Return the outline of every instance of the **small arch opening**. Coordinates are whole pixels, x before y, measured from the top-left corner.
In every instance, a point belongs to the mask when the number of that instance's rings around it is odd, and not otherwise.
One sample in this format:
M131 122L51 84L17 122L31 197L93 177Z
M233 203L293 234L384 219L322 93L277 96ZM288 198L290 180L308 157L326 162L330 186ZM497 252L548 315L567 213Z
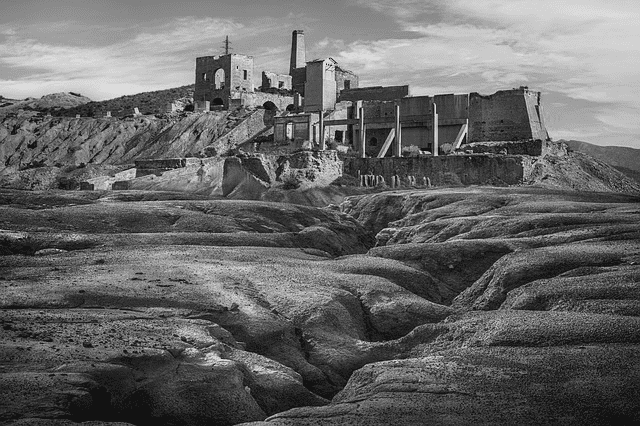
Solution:
M276 105L271 101L268 101L263 104L263 108L266 110L273 111L277 111L278 109Z
M224 102L222 98L214 98L212 102L212 106L224 106Z
M295 106L293 104L289 104L288 106L287 104L286 111L292 112L293 110L294 112Z
M214 86L216 90L221 90L225 88L225 73L224 69L221 68L217 70L216 71L214 75Z

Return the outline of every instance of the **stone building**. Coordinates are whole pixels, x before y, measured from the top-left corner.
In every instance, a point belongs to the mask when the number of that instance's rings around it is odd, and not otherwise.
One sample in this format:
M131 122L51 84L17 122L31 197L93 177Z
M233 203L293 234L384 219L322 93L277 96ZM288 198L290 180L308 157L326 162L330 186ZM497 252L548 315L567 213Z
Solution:
M292 36L289 76L263 70L261 91L255 91L253 85L253 57L235 54L196 58L196 81L194 99L199 109L220 108L234 108L244 106L258 106L282 112L275 117L274 140L279 143L305 140L323 149L332 141L351 144L362 156L401 156L402 146L412 146L436 156L459 148L466 143L492 141L549 140L543 119L540 93L524 87L499 91L486 97L477 93L427 96L410 96L409 85L360 87L357 74L343 68L332 58L306 61L304 31L294 30ZM292 91L295 96L282 96L285 91Z
M253 57L236 54L229 54L220 56L208 56L196 58L196 73L194 97L194 101L209 101L212 107L219 107L228 108L230 99L237 98L241 92L253 92L253 69L254 65L253 61Z
M267 71L262 71L262 80L261 91L268 91L269 89L273 89L289 91L292 89L292 77L288 75L279 74Z

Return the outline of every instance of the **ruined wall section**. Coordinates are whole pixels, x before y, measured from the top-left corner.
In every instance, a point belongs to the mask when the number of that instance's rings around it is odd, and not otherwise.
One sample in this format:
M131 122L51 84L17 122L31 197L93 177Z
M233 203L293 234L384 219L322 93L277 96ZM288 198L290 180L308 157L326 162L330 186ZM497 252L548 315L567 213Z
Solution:
M306 65L305 67L297 68L291 71L292 83L292 90L298 93L303 96L305 96L305 86L307 81L306 76Z
M196 58L196 73L194 97L194 101L210 101L211 106L222 106L229 108L229 100L235 92L253 92L253 57L243 55L231 54L220 56L209 56Z
M267 71L262 71L262 81L261 90L265 91L269 89L292 90L292 76L288 75L279 74Z
M337 65L335 68L336 92L336 97L339 97L340 93L344 90L353 89L359 87L359 77L354 73L348 70L344 69Z
M408 158L346 158L344 164L344 173L354 176L369 174L384 176L386 184L390 182L392 176L397 175L405 183L408 176L415 177L417 183L421 184L426 177L433 185L471 185L476 184L509 185L520 184L528 177L531 171L531 157L521 156L475 155L457 155L451 156Z
M340 101L356 101L360 100L367 101L371 101L375 100L382 101L391 101L409 96L409 88L408 84L403 86L386 86L388 87L379 86L347 89L342 90L339 97Z
M542 113L541 94L540 92L529 91L525 91L525 98L533 139L547 140L550 139L544 121Z
M329 59L313 61L308 63L306 68L307 80L305 89L304 112L312 112L322 110L333 110L337 100L335 75L336 67L335 60Z
M471 93L469 97L469 142L494 141L512 141L534 139L546 140L548 136L538 113L540 106L540 93L523 88L499 91L489 96L483 96L477 93Z
M241 107L264 107L269 102L273 103L277 110L284 111L288 107L292 107L294 101L292 96L286 96L262 92L237 92L231 95L233 96L229 101L229 109L233 109Z

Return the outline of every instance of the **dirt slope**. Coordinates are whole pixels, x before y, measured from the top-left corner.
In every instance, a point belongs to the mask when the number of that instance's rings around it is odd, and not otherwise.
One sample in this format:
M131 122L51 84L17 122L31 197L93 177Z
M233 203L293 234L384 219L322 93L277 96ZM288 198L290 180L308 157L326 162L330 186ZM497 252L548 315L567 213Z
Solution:
M205 151L209 153L223 154L266 126L265 110L241 110L230 112L190 113L175 117L159 118L146 116L126 119L45 117L32 114L25 114L7 117L0 121L0 186L30 189L43 189L58 188L60 178L70 171L88 164L96 166L130 165L137 159L157 159L205 155Z

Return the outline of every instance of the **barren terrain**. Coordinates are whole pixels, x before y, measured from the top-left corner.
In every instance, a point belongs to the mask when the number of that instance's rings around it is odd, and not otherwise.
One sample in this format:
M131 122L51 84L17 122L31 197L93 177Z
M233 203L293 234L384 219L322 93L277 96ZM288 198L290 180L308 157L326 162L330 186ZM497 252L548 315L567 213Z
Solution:
M265 421L269 424L631 424L640 421L640 197L627 195L528 188L473 187L386 192L350 197L341 205L324 209L258 201L210 200L184 194L146 191L108 192L35 192L0 190L0 320L2 324L0 343L0 421L6 424L68 425L83 422L175 425L228 424Z

